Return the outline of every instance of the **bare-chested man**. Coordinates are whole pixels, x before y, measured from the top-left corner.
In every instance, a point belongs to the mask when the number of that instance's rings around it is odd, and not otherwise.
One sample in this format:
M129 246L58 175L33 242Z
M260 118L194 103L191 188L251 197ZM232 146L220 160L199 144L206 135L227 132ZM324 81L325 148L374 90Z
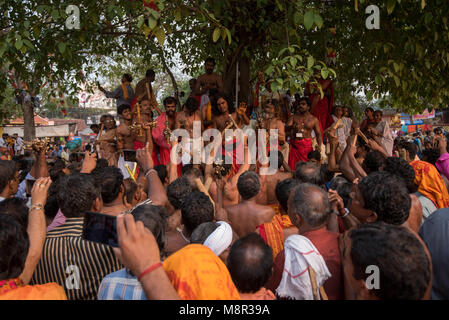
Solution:
M120 124L117 128L118 146L119 151L126 149L132 150L134 147L134 136L130 128L133 120L133 116L129 105L122 104L118 107L117 112L120 118Z
M248 125L250 121L246 114L246 106L242 105L238 107L240 108L236 111L231 100L223 94L218 93L214 98L212 102L213 124L212 126L217 129L221 132L234 120L238 128L243 128L243 126ZM237 129L234 125L233 129Z
M265 100L263 108L264 108L264 115L260 121L260 129L267 129L267 147L269 144L269 135L271 129L277 130L278 134L278 144L280 145L272 146L270 145L269 151L278 150L280 146L283 146L285 142L285 128L283 123L277 116L276 112L279 107L279 102L275 99L269 99Z
M227 208L228 218L233 229L240 238L250 233L255 232L258 226L264 223L271 222L275 214L274 209L268 206L261 205L256 203L256 198L260 190L260 182L257 173L251 171L247 171L240 176L238 180L237 187L239 193L242 199L242 202L233 206Z
M287 133L290 137L290 146L289 159L288 163L291 169L294 170L298 161L308 162L307 154L313 150L312 143L312 131L316 132L315 133L318 145L318 150L320 150L323 142L319 120L310 113L310 100L306 97L299 98L299 105L295 110L295 114L291 117L289 119L286 125L287 129L286 128Z
M205 69L206 73L198 77L196 84L195 89L197 95L207 95L210 89L217 89L219 93L223 91L223 85L222 78L218 74L214 73L214 69L216 64L213 58L210 57L205 60Z
M265 176L266 189L267 197L267 205L277 204L277 199L275 191L277 184L282 181L286 179L292 178L292 173L289 171L281 171L280 169L285 166L283 154L279 151L277 151L278 163L278 169L275 174ZM273 150L272 152L277 152Z
M169 134L174 130L175 130L177 114L176 111L176 99L173 97L166 97L163 102L165 110L156 120L156 127L152 131L152 136L156 147L159 154L159 164L168 165L170 162L170 153L171 147L169 139ZM153 155L157 155L154 152Z
M132 123L143 125L147 124L153 120L153 116L150 99L143 99L140 104L140 120L137 111L137 105L133 111L133 119ZM133 149L135 150L140 149L144 147L147 141L150 142L150 148L152 149L153 142L150 135L148 138L146 130L143 129L141 132L141 135L135 135L134 145Z
M102 116L101 122L104 126L105 130L96 142L100 144L100 151L101 157L107 160L109 166L117 166L118 155L117 152L116 127L116 122L113 116L109 114Z

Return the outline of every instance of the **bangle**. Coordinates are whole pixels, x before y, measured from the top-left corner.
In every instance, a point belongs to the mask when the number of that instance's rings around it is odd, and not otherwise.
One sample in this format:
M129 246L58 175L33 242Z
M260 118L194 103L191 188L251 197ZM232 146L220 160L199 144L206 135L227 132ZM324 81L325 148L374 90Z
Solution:
M344 208L345 213L343 214L338 214L338 216L341 216L339 217L344 218L349 215L350 212L349 211L347 208Z
M29 213L34 210L40 210L44 211L44 206L41 204L34 204L36 205L32 205L29 209Z
M138 281L140 281L142 277L143 277L147 274L150 273L156 269L162 266L162 262L160 260L159 262L151 266L146 269L137 277Z
M148 169L145 173L145 177L149 176L147 175L149 174L154 171L154 172L158 173L157 172L154 168L150 168L152 169Z

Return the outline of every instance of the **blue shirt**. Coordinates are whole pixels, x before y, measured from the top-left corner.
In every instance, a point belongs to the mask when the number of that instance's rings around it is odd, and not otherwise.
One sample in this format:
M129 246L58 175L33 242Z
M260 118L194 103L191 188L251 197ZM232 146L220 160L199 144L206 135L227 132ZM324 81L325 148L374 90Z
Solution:
M136 276L134 276L125 269L127 268L123 268L113 273L109 274L103 278L98 291L98 300L147 300L146 296L141 285Z

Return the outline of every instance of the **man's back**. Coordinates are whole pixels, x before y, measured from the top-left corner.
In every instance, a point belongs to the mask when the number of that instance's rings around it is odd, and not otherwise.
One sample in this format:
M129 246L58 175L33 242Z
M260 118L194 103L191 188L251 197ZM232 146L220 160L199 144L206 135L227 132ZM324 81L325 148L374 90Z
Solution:
M260 205L254 202L244 202L239 204L226 208L228 215L229 220L232 227L239 237L242 237L248 234L256 231L257 227L261 224L271 221L275 213L273 209L268 206Z
M69 300L81 300L96 299L97 295L97 291L103 277L122 268L120 261L116 257L112 248L101 244L81 239L84 219L82 216L77 218L67 218L65 224L48 232L45 242L41 259L36 269L32 279L32 284L42 284L50 282L55 282L64 287L66 293Z
M267 175L265 180L267 185L266 190L267 188L267 203L270 204L274 204L278 201L277 200L275 192L276 186L278 182L291 178L292 178L292 174L288 172L279 171L272 175Z

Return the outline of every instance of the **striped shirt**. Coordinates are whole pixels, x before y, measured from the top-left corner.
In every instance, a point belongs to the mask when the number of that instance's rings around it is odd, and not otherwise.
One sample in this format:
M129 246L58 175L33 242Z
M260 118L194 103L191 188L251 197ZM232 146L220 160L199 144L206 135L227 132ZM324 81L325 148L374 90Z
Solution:
M131 274L124 268L106 276L102 281L98 291L98 300L147 300L146 296L140 283L135 276Z
M33 275L32 284L43 284L51 282L55 282L63 287L69 300L79 300L96 299L98 288L102 280L105 276L122 268L121 262L117 259L111 247L98 243L85 240L81 238L84 219L82 216L75 218L67 218L65 224L55 228L47 233L41 259Z

